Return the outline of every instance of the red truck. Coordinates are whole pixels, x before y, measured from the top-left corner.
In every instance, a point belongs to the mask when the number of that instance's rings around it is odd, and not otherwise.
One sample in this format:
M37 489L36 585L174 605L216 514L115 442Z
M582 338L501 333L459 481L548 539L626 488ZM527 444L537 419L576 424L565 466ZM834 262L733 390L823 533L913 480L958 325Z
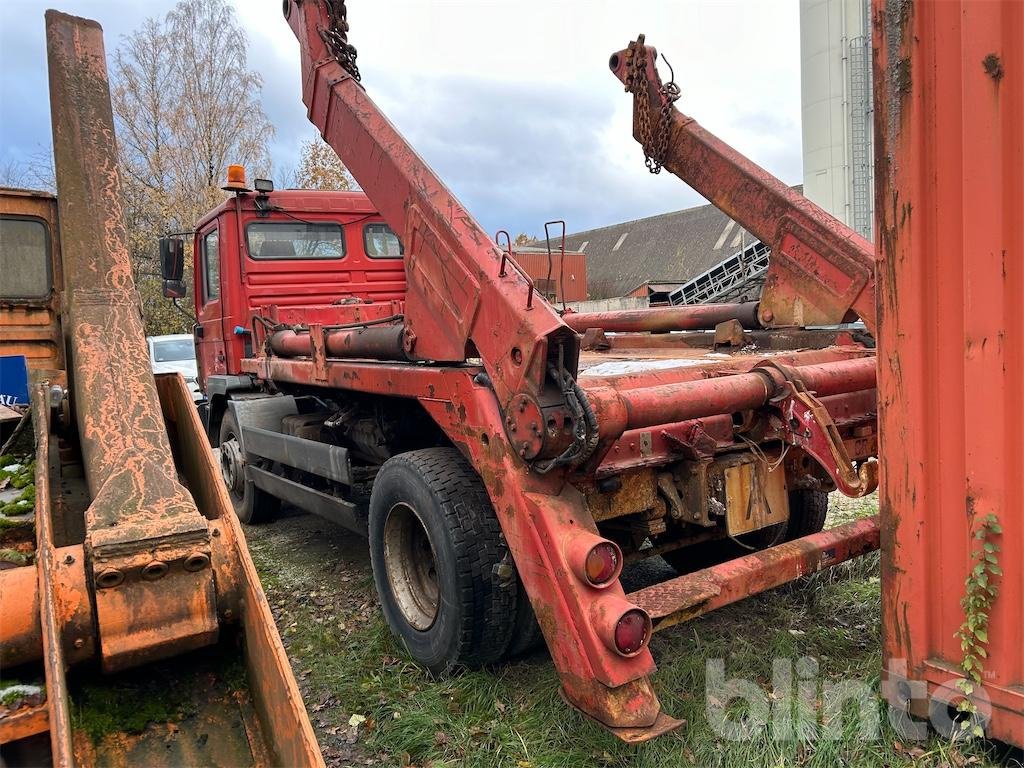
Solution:
M264 179L247 188L240 168L229 171L231 198L198 222L194 241L196 336L201 381L208 398L207 422L237 514L247 524L267 520L284 500L367 535L381 608L394 633L417 661L434 671L495 662L545 639L568 701L627 741L646 740L680 724L662 710L647 677L656 669L648 645L652 632L878 547L878 523L874 518L822 532L828 490L862 496L876 485L875 362L872 349L846 332L795 328L861 318L873 329L871 245L676 112L663 163L773 247L772 267L761 303L588 314L557 313L520 269L507 236L491 238L378 110L360 83L340 3L289 0L283 12L300 42L304 99L313 121L367 193L278 191ZM639 42L612 58L612 69L633 88L638 125L662 127L664 94L649 50ZM661 555L680 576L627 594L618 579L624 564ZM182 296L183 243L161 241L166 294ZM699 160L670 156L688 142L704 149ZM718 194L726 177L734 195ZM716 340L732 352L712 354Z

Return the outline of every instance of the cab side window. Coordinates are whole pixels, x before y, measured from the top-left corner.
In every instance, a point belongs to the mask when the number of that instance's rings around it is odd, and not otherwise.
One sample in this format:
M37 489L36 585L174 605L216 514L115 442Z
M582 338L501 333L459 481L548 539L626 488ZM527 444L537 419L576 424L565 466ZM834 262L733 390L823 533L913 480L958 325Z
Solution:
M204 301L208 302L219 298L220 286L219 233L217 229L213 229L202 238L201 248L202 252L203 286Z
M365 252L368 257L374 259L399 259L404 255L404 249L400 240L386 223L371 223L365 225L363 231Z

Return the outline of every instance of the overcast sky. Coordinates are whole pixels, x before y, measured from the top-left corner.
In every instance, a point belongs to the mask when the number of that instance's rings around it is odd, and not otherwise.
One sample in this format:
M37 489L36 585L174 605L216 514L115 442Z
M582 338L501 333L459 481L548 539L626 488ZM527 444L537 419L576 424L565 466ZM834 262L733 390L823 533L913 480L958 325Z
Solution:
M671 61L683 93L678 107L790 184L802 182L800 134L799 30L797 0L685 0L616 2L593 0L348 0L351 36L367 91L488 231L542 233L544 220L565 218L570 232L684 208L704 201L668 172L655 177L646 171L641 149L631 136L631 100L607 69L607 57L641 33ZM166 14L174 0L0 0L0 163L50 150L43 12L49 6L98 20L104 27L108 54L147 17ZM294 167L300 142L314 135L301 102L297 43L280 13L281 0L232 0L242 25L249 35L249 65L263 74L263 108L277 130L271 149L276 168Z

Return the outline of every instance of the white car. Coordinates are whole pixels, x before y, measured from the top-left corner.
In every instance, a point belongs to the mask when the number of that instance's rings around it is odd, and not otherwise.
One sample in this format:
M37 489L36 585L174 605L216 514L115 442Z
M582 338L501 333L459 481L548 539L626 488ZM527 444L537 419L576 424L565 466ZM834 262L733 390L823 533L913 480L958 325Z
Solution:
M198 374L193 336L188 333L147 337L153 374L178 372L182 374L196 402L204 400L204 396L198 385Z

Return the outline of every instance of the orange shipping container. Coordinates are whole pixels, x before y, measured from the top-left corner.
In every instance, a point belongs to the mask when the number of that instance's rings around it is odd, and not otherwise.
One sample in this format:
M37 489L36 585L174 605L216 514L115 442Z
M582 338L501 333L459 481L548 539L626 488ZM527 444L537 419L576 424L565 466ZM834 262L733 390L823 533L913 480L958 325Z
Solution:
M889 701L939 725L961 697L954 681L963 678L965 654L978 656L984 686L974 695L980 715L991 714L986 734L1019 746L1024 745L1024 424L1024 4L1018 0L925 2L874 0L877 200L879 249L879 386L882 469L883 639ZM990 606L964 610L968 578L977 563L985 563L970 579L974 595L994 583L999 592ZM965 644L957 634L969 617L974 625ZM993 514L999 527L986 524Z

